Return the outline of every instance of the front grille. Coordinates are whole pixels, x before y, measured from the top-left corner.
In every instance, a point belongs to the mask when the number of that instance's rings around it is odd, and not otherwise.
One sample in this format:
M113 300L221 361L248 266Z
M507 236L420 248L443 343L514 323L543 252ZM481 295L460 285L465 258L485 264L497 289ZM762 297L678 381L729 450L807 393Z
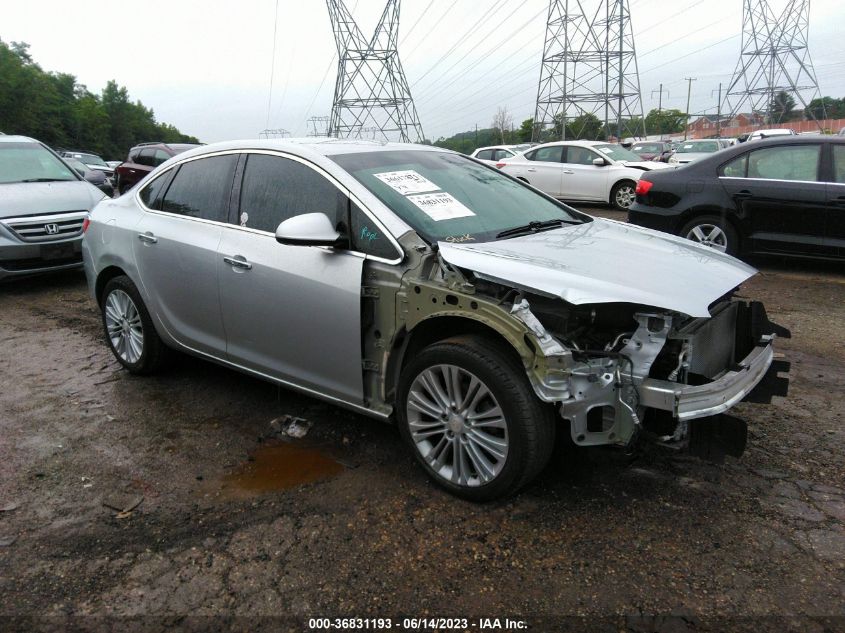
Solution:
M81 235L83 222L87 215L86 211L75 211L67 213L11 218L7 218L0 221L19 238L26 242L39 242L64 239Z

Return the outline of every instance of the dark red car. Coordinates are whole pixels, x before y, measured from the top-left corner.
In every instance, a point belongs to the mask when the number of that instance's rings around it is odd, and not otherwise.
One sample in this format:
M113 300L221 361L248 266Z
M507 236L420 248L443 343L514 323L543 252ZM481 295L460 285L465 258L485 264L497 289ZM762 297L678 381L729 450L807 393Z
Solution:
M667 141L639 141L634 143L630 149L641 157L644 161L651 161L659 156L662 163L667 161L669 155L673 149L673 145Z
M176 155L199 146L195 144L170 144L159 142L142 143L131 148L127 159L115 169L116 186L121 195L137 183L156 167Z

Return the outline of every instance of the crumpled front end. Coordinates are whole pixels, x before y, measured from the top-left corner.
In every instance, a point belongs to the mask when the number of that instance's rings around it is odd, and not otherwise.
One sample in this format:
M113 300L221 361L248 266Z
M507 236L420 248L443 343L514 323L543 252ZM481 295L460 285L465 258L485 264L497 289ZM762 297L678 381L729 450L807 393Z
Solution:
M690 318L682 314L622 304L570 307L535 296L535 306L525 297L514 304L511 313L530 329L539 343L538 354L551 361L542 372L528 371L538 398L556 405L562 417L570 422L573 441L578 445L630 445L637 436L680 447L690 440L691 420L706 420L724 413L747 396L768 376L784 368L774 363L773 340L779 335L789 337L789 332L770 322L761 303L725 300L712 307L710 317ZM776 387L769 390L772 395L785 395L784 379L775 379Z

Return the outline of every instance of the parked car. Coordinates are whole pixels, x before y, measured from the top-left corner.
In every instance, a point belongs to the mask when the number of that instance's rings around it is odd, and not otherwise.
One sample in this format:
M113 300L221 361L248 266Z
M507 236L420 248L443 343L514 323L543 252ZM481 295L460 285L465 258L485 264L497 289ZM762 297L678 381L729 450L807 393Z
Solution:
M668 166L661 163L642 161L639 156L615 144L592 141L563 141L540 145L521 155L500 161L496 166L506 172L552 196L565 200L609 203L621 210L626 210L633 200L636 183L643 172Z
M838 134L840 136L845 136L845 127L841 128Z
M688 140L679 144L673 153L668 159L668 163L672 165L685 164L694 161L723 149L726 147L716 139L702 139L700 140Z
M786 136L779 138L738 145L674 171L649 174L638 183L636 201L629 211L629 221L638 225L678 235L731 254L767 253L832 258L845 258L845 139L833 136L823 137Z
M104 197L103 193L72 170L56 153L35 139L21 136L3 135L0 139L0 280L23 276L82 267L81 245L83 221L95 204Z
M645 141L634 143L630 149L633 153L638 155L641 160L646 161L652 161L661 158L664 154L668 157L671 152L673 147L671 143L667 141Z
M105 161L108 166L113 170L123 162L121 161Z
M91 170L96 170L102 172L109 181L109 184L113 184L112 181L114 174L114 169L107 164L103 159L94 153L69 150L65 150L60 153L63 158L70 158L78 160L85 165Z
M140 143L129 150L128 158L115 169L116 179L116 187L121 195L136 184L155 168L174 156L198 146L194 144L170 144L158 142Z
M94 185L109 197L113 197L114 193L114 189L104 172L100 170L92 169L77 159L64 157L63 160L73 169L88 182Z
M511 158L532 147L532 144L524 144L520 145L502 145L478 148L470 156L489 164L495 164L500 161L506 159Z
M220 143L192 150L164 163L128 195L99 204L93 212L84 239L85 268L91 292L101 310L106 340L118 361L133 374L148 374L160 367L172 347L380 419L392 419L424 470L442 487L468 499L485 500L513 493L533 478L549 461L556 432L568 433L577 446L627 446L650 437L679 448L690 442L690 429L707 430L720 423L712 418L744 398L769 370L777 327L769 322L761 305L730 298L733 291L756 271L731 257L675 237L584 215L499 170L438 147L358 141L298 142L269 140Z
M793 136L797 134L794 130L786 128L780 128L778 129L769 129L757 130L749 134L747 140L750 141L762 140L768 138L782 136Z

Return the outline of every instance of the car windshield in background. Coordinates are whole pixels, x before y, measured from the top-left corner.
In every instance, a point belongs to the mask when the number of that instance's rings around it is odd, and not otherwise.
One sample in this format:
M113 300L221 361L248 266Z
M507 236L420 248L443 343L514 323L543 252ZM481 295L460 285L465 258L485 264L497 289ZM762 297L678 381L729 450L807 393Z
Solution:
M64 160L68 165L82 174L91 171L89 167L76 158L65 158Z
M720 148L718 141L705 141L703 142L690 142L682 143L676 150L677 153L705 153L718 151Z
M82 153L83 154L74 154L74 157L87 165L95 165L100 166L107 167L106 163L98 156L95 155Z
M496 170L477 163L463 156L442 152L408 150L334 155L329 157L349 173L430 243L441 241L461 242L494 240L500 232L529 224L559 220L563 222L580 222L585 219L564 205L545 198Z
M607 157L613 160L622 161L633 161L638 162L642 160L640 156L618 145L608 144L591 146L592 148L600 152Z
M661 152L661 146L656 144L637 144L632 149L633 152L656 153Z
M79 179L67 165L38 143L24 142L0 143L0 184L27 182L73 181Z

